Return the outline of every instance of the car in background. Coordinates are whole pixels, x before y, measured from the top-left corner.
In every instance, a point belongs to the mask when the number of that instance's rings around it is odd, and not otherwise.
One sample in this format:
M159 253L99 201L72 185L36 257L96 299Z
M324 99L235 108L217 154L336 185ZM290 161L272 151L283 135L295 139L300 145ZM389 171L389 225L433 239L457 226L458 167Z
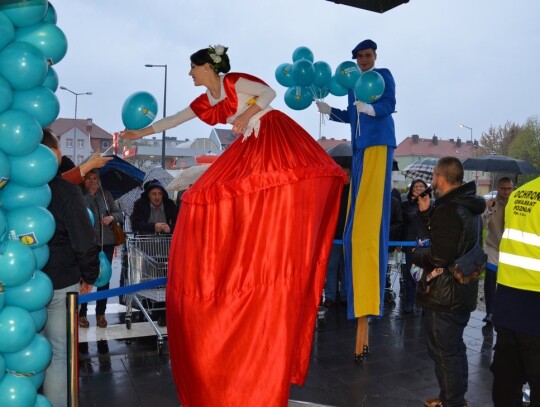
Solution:
M487 194L483 195L483 198L487 200L487 199L494 198L497 196L497 190L494 190L492 191Z

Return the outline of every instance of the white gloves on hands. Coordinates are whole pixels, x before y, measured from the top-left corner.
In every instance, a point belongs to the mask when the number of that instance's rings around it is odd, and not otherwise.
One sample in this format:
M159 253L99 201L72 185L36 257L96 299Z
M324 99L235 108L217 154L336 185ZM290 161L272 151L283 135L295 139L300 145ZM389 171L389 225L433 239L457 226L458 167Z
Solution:
M358 114L359 113L366 113L366 115L369 111L369 109L368 104L365 103L361 101L357 101L353 103L356 106Z
M320 101L316 101L316 104L318 109L320 113L325 114L330 114L332 109L331 106L324 102Z

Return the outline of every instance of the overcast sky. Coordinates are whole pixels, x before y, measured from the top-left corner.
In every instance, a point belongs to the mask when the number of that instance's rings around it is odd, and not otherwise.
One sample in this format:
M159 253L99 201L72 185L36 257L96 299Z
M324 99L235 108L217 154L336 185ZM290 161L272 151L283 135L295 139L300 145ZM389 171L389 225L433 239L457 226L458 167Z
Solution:
M540 111L540 0L413 0L383 14L376 13L323 0L153 0L51 0L58 16L57 24L68 37L68 54L55 66L60 84L76 92L93 92L92 96L78 96L78 118L91 117L95 123L110 132L122 130L121 107L126 98L135 91L148 91L156 97L159 105L158 118L163 116L164 68L145 68L145 64L168 64L167 114L172 114L186 107L204 88L195 86L188 75L190 55L198 49L217 44L228 46L233 71L250 73L263 79L276 90L277 96L272 105L290 115L314 137L349 138L349 125L327 122L321 129L315 104L302 111L290 110L282 100L286 89L275 81L275 68L283 62L292 62L292 52L299 46L307 46L313 51L316 61L326 61L334 70L340 62L350 59L352 48L361 40L371 38L378 43L377 67L388 67L396 80L397 112L394 116L398 143L411 134L429 137L470 139L470 130L458 126L462 123L472 128L476 140L492 126L499 126L510 120L521 124ZM166 133L179 139L208 137L211 127L195 119ZM73 118L75 104L74 95L60 89L56 92L61 105L60 118ZM345 108L347 98L329 95L325 100L333 106Z

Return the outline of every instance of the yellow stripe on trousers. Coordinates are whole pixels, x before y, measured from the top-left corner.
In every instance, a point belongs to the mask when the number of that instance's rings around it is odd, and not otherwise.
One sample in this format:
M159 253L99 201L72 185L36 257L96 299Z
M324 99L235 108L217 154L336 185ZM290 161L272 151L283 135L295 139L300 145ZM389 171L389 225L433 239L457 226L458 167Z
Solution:
M358 194L356 200L356 205L351 239L352 249L352 275L354 295L354 308L356 316L373 315L379 315L380 301L380 287L379 280L380 266L379 262L380 254L380 233L386 172L385 168L387 159L387 146L375 146L367 148L364 152L363 167Z

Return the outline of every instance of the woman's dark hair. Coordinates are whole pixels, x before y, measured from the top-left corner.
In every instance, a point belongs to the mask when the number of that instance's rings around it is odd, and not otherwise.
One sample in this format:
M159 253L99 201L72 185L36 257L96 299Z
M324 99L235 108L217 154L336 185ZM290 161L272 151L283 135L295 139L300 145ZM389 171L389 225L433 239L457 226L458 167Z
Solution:
M211 56L214 52L213 48L209 47L200 50L191 55L190 59L192 63L198 66L201 66L207 63L211 66L216 73L227 73L231 70L229 58L225 51L220 57L220 62L215 63Z

